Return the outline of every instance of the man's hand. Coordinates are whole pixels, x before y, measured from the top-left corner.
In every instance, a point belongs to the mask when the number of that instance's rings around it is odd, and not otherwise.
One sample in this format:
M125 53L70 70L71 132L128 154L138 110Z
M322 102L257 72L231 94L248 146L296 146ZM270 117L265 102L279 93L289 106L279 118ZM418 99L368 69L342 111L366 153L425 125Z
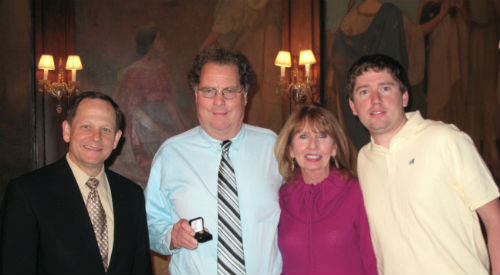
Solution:
M195 233L189 224L187 220L182 219L175 223L171 232L171 238L170 249L186 248L192 250L197 248L198 243L194 237L193 237Z

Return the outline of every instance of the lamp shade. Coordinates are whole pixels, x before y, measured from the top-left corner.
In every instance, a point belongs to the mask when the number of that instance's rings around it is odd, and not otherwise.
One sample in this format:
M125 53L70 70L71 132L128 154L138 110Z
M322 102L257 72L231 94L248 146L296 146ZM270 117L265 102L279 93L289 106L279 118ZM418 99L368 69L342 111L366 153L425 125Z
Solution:
M299 65L303 65L312 64L316 63L316 60L312 51L313 50L302 50L301 52L300 50L299 61Z
M53 57L52 55L43 54L40 59L38 66L39 69L50 70L55 70L55 66L54 62Z
M279 51L278 55L276 56L275 63L273 63L277 66L282 67L291 67L291 56L289 51Z
M80 58L78 55L68 55L67 61L66 64L66 70L80 70L83 68L82 65Z

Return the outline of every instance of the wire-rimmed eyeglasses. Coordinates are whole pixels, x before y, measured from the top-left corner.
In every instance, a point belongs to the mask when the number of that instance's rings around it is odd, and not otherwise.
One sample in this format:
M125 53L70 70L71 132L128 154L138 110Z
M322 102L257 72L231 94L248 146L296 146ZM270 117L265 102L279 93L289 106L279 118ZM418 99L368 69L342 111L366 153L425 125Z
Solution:
M221 89L217 89L213 87L201 87L203 88L198 88L198 90L204 98L214 98L218 92L221 92L224 99L233 99L244 90L240 87L228 87Z

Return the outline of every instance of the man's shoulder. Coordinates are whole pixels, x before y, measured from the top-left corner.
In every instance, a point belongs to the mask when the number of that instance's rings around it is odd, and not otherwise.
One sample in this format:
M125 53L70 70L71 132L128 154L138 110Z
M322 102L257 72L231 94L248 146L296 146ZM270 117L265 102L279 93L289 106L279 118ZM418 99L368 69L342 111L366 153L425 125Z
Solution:
M127 178L111 170L107 169L105 171L111 186L113 184L118 184L121 188L125 188L133 191L140 192L142 193L142 189L139 185Z
M445 138L451 138L455 137L463 132L453 124L448 124L441 121L437 121L429 119L426 119L422 121L420 126L416 134L424 134L430 136L434 139Z
M71 179L71 172L67 162L63 159L22 175L11 180L7 185L5 193L5 196L18 196L16 194L24 194L24 196L28 196L34 198L39 198L47 195L48 190L53 190L54 184L58 184L68 179Z
M247 124L244 124L245 130L247 135L252 138L268 139L273 141L276 139L277 135L273 131L269 129L256 126Z
M166 154L167 151L175 150L175 148L178 148L183 147L187 144L191 143L195 143L199 142L200 134L199 127L201 126L197 126L184 132L183 132L169 138L162 143L158 149L155 156Z
M441 138L450 138L459 135L464 132L459 130L456 126L452 124L448 124L443 122L430 119L424 119L418 110L414 112L405 113L408 120L398 136L401 136L407 138L411 141L415 141L416 140L428 142L433 142Z
M192 140L200 137L200 129L199 131L200 126L195 126L195 127L171 137L164 141L160 148L164 147L168 147L173 145L176 144L180 144L188 142Z
M52 178L56 178L59 175L64 174L64 169L69 169L67 162L63 159L62 159L55 162L21 175L18 177L11 180L9 184L19 184L28 185L35 184L39 185L40 183L48 181Z

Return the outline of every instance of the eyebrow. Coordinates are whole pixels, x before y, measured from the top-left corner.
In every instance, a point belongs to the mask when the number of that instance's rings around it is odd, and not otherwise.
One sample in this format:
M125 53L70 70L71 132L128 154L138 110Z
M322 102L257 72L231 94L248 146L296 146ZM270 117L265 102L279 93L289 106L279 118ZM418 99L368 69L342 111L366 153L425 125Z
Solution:
M237 88L241 86L238 84L234 84L236 85L232 85L223 87L216 88L218 87L207 85L209 86L198 86L198 89L207 88L221 89L232 88Z
M385 85L396 86L396 82L394 81L387 81L385 82L377 83L377 86L381 86ZM366 88L370 86L369 84L364 84L366 85L361 85L355 88L354 90L356 91L362 88Z
M366 85L361 85L355 88L354 90L356 91L362 88L365 88L369 86L368 84L364 84Z
M395 86L397 84L393 81L390 81L386 82L378 83L378 86L385 85Z

